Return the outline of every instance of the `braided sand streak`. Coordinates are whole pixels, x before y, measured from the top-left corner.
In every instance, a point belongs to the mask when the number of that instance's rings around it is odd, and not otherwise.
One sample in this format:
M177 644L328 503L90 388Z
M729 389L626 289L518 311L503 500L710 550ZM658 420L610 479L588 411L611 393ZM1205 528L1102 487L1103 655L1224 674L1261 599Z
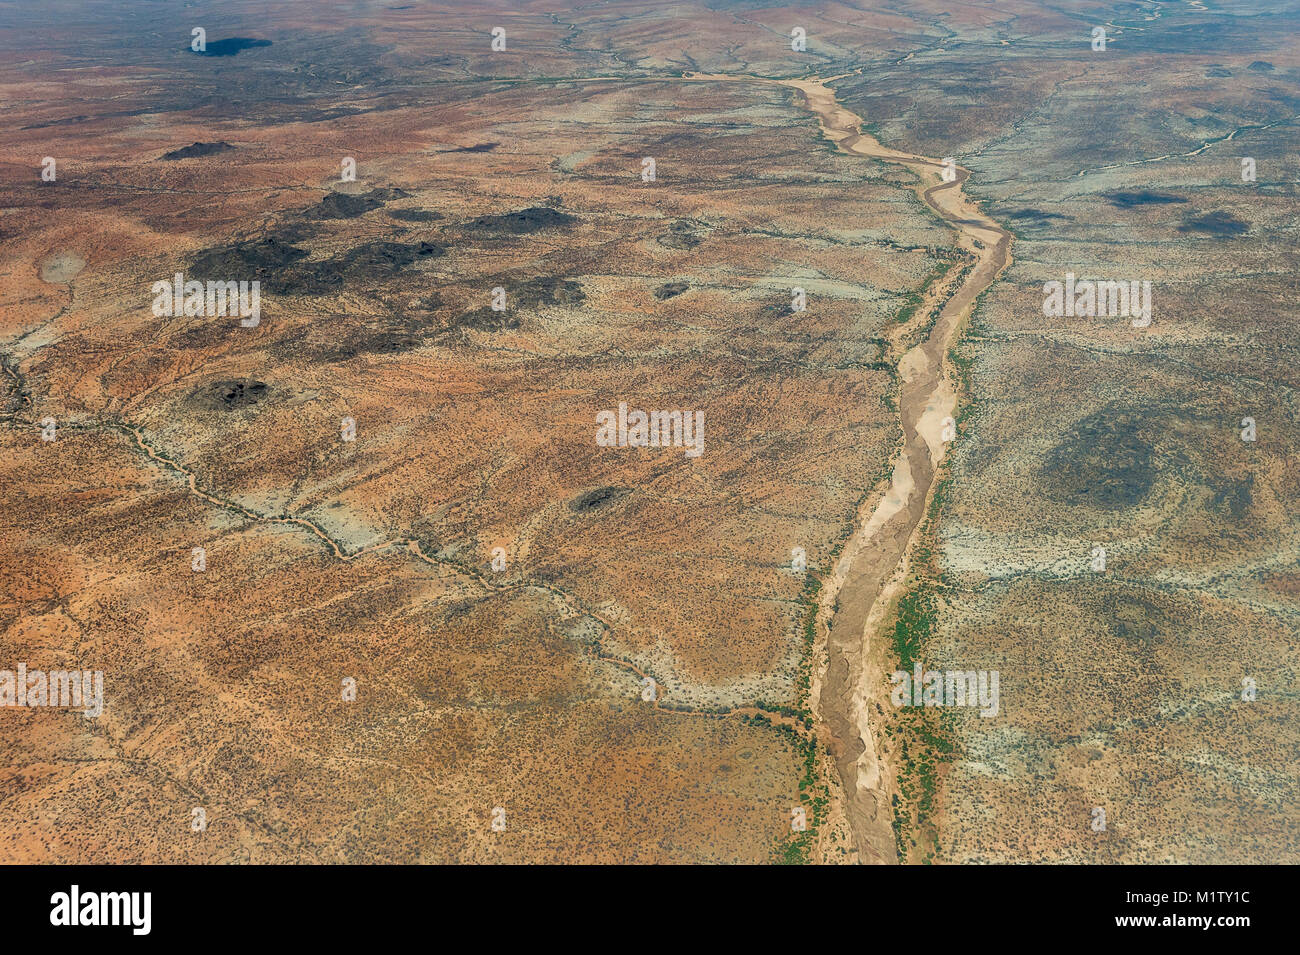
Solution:
M881 499L865 502L857 517L857 528L822 591L819 620L826 623L824 669L815 671L811 695L814 714L829 740L843 786L844 810L853 832L860 862L897 862L889 796L892 780L877 758L868 718L868 705L882 693L866 662L870 634L881 627L902 582L906 559L927 506L945 450L941 437L943 419L955 413L956 394L945 365L946 356L974 302L1011 261L1011 234L988 216L961 190L969 171L958 167L955 181L943 182L941 161L888 148L861 129L864 120L838 103L833 90L824 85L837 79L770 80L758 77L688 74L691 80L761 82L796 89L819 120L822 130L842 151L904 166L920 178L913 191L956 233L958 247L974 255L976 264L943 307L928 338L904 354L898 364L903 444L895 461L891 483ZM966 264L954 263L950 275Z
M834 92L817 79L785 82L801 92L828 137L844 151L906 166L922 180L915 190L922 200L956 232L958 246L974 255L977 263L940 312L930 336L903 355L898 365L903 446L895 462L891 485L881 500L862 509L860 530L847 545L826 589L823 607L829 612L839 597L839 611L830 618L824 673L814 704L815 714L828 730L844 790L845 808L862 861L887 862L897 860L888 795L891 785L877 758L868 719L868 704L880 694L865 663L870 633L879 628L902 580L901 570L928 504L945 448L941 436L943 419L955 413L956 395L945 365L946 356L974 302L1010 262L1011 234L983 213L961 188L969 172L959 168L954 182L942 182L940 161L889 149L861 130L862 119L836 102Z

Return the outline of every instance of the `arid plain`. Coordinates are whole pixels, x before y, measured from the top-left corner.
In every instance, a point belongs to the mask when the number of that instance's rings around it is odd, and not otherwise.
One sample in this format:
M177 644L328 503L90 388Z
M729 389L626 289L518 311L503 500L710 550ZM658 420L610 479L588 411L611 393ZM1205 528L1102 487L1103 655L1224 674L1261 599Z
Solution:
M0 707L0 848L15 861L242 862L1295 861L1300 854L1297 781L1296 279L1300 17L1279 4L1084 4L1070 14L1034 3L767 6L760 3L610 4L564 12L539 4L54 3L45 10L0 6L0 347L7 389L0 438L0 667L103 670L104 713ZM889 677L904 661L1001 673L1000 713L893 707ZM1154 319L1045 317L1042 286L1066 275L1151 281ZM702 412L701 450L602 446L596 416L620 407ZM155 313L153 284L185 279L260 281L259 318ZM837 133L822 87L863 135ZM999 258L984 219L1009 235Z

